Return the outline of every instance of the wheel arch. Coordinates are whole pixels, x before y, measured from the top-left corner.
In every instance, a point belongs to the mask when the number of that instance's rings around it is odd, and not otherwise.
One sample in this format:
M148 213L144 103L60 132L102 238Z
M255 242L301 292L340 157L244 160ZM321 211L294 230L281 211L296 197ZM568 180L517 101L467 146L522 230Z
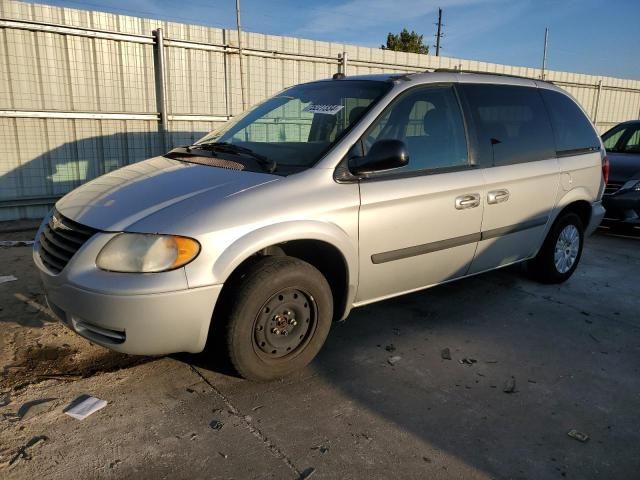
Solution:
M233 288L234 283L241 277L243 272L258 259L266 255L286 255L303 260L317 268L327 279L334 297L334 320L344 319L348 314L354 298L357 282L357 248L350 240L346 232L335 225L312 221L303 222L285 222L260 228L240 238L227 247L214 263L213 269L214 277L224 284L221 295L223 299L227 288Z

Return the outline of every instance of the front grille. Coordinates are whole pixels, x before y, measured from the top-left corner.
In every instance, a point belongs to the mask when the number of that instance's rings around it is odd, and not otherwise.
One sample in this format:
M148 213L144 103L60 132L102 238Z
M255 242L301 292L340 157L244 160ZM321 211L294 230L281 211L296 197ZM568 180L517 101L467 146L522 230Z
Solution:
M43 230L39 239L40 246L38 250L39 255L42 261L52 272L57 273L61 272L73 256L87 240L95 234L97 230L80 224L64 217L55 209L53 214L50 218L48 223Z
M620 183L608 182L605 187L604 194L609 195L614 193L618 191L623 185L624 184Z

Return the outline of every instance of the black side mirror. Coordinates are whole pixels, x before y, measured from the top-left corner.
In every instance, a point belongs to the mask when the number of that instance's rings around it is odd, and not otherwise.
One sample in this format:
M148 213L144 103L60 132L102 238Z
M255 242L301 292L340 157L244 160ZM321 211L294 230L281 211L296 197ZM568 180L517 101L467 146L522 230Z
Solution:
M362 157L354 157L350 158L348 164L350 172L355 175L360 175L399 168L408 164L409 156L404 142L394 139L383 139L374 143L367 154Z

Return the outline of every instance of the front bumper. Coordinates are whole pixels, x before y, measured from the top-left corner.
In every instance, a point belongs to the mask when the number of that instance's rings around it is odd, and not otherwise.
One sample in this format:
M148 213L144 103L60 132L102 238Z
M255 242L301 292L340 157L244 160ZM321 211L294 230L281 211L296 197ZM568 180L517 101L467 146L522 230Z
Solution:
M640 225L640 191L630 190L629 191L603 196L602 202L606 210L605 219L611 221L622 222L635 225Z
M101 271L95 264L95 259L103 246L113 237L114 233L97 233L81 246L64 268L58 274L52 271L43 263L39 253L39 231L34 245L33 260L38 268L50 308L63 323L90 341L119 352L131 354L156 355L183 352L197 353L204 349L215 304L222 289L222 284L190 288L183 268L167 272L148 274L130 274Z
M82 336L97 344L122 353L145 355L156 355L183 352L197 353L204 350L215 303L223 286L217 285L179 291L138 295L107 295L82 289L71 285L53 286L48 281L48 275L41 273L50 308L63 323Z

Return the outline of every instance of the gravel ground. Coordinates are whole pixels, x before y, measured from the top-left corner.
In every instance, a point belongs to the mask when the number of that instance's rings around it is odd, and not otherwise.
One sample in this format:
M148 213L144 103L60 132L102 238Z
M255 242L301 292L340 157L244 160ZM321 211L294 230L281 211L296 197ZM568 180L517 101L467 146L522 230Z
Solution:
M582 262L572 280L561 286L543 286L529 281L519 268L509 268L355 310L347 321L334 326L323 352L306 370L284 380L266 384L249 383L233 376L211 355L176 355L162 358L134 357L113 353L87 342L50 318L28 247L0 247L0 275L14 275L18 280L0 284L0 478L309 478L353 479L388 478L638 478L640 433L640 285L640 238L617 237L600 232L588 240ZM109 401L106 407L81 422L64 414L62 409L84 393ZM31 239L33 232L5 232L0 240ZM585 443L568 435L572 429L590 436Z

